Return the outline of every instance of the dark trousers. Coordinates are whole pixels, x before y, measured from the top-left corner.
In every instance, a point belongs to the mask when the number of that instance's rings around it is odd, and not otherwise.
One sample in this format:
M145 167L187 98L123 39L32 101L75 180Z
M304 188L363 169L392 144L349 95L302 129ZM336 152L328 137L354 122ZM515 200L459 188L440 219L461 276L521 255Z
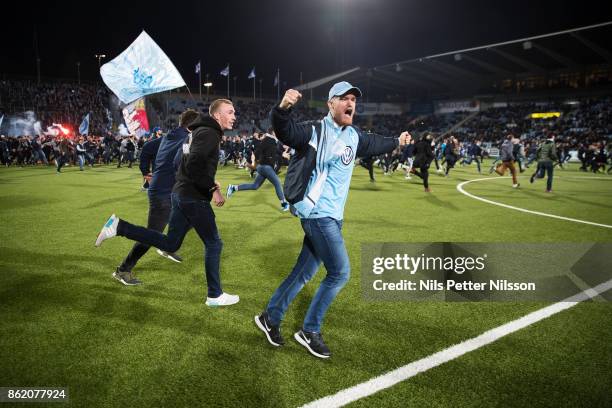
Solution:
M544 173L546 172L547 176L547 186L546 188L549 192L552 188L553 170L553 163L551 162L538 162L537 169L537 173L539 173L540 177L544 177Z
M160 232L131 224L123 220L118 221L117 235L169 252L176 252L181 246L187 232L193 227L205 246L204 263L209 297L218 297L223 293L220 280L220 260L223 243L218 233L214 212L209 202L172 193L172 206L170 215L168 231L166 235Z
M59 154L61 155L56 158L57 170L58 172L62 170L60 169L69 161L68 156L67 154Z
M447 174L448 175L451 168L454 168L454 166L457 160L456 156L452 155L447 155L446 158L446 170L445 174Z
M149 208L147 228L162 233L168 224L171 211L171 198L170 194L165 194L160 196L149 195ZM120 266L120 271L131 271L143 255L149 250L150 246L137 241L131 250Z
M414 171L415 176L416 175L423 180L423 185L425 189L429 188L428 180L429 176L429 172L428 172L430 164L427 164L419 166L419 171Z
M361 163L361 166L367 169L369 173L370 181L375 181L373 170L373 161L374 161L372 157L366 157L368 158L363 158L360 163Z

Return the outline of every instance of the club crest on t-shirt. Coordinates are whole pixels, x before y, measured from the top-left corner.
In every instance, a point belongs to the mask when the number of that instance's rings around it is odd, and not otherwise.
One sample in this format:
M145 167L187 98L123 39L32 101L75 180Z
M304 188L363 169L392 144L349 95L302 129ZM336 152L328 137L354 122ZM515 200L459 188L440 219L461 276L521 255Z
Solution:
M354 152L351 146L346 146L341 156L341 160L344 165L349 165L353 160L354 156Z

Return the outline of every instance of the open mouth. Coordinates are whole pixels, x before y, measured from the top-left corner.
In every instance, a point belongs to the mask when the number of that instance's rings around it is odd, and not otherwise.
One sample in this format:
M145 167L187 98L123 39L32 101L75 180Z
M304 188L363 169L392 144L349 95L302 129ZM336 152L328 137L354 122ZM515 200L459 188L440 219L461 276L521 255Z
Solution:
M351 108L350 108L345 111L345 115L352 117L353 113L353 109Z

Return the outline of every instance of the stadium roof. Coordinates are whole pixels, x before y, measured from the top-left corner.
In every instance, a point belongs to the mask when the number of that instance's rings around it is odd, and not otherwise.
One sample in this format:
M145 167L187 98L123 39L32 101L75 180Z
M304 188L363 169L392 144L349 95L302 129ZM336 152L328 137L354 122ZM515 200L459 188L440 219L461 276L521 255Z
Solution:
M369 68L358 67L296 87L304 91L326 85L340 77L362 87L366 98L378 101L382 101L403 95L409 95L419 98L451 97L461 95L471 95L490 91L493 83L507 79L514 80L536 76L547 76L555 74L584 72L589 67L612 67L612 52L606 39L612 38L612 20L603 23L509 41L453 51L406 60ZM316 90L317 96L322 91Z

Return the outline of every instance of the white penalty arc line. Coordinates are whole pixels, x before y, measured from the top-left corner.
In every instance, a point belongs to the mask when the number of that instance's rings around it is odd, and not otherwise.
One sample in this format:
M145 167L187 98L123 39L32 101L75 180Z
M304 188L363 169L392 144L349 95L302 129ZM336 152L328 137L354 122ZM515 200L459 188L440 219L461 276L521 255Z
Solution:
M477 200L490 204L495 205L514 210L531 214L537 215L573 222L596 226L606 228L612 228L612 225L598 223L577 219L555 215L537 211L530 210L505 204L480 197L463 190L463 186L473 182L489 180L498 180L500 178L488 177L486 178L482 178L470 180L458 184L456 188L460 193Z
M503 337L529 326L560 312L573 307L581 302L592 298L612 289L612 279L593 288L588 289L564 300L538 310L520 318L485 332L478 336L457 344L441 351L354 386L340 391L333 395L327 396L304 405L302 408L319 408L340 407L388 388L426 371L448 362L496 341Z

